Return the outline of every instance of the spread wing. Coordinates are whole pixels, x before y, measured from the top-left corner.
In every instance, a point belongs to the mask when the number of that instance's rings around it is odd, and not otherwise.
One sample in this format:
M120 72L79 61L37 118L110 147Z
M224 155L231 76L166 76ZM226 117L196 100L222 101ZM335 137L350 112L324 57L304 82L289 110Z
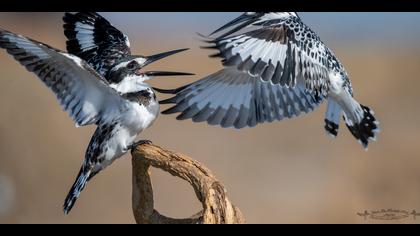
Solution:
M297 18L293 17L287 20L280 20L268 21L261 24L260 28L237 35L227 35L206 41L213 45L205 48L216 49L220 52L210 57L222 57L225 68L196 82L176 90L160 91L175 94L175 96L161 103L174 103L174 106L163 112L164 114L181 113L177 118L182 119L192 118L195 122L206 121L210 124L219 124L223 127L229 127L242 128L247 126L251 127L260 123L289 118L312 111L328 96L328 76L332 54L329 50L314 33Z
M81 59L77 57L52 48L50 46L40 43L19 35L0 29L0 47L5 49L21 64L26 67L28 71L35 73L43 83L53 91L62 106L79 126L105 122L116 118L125 107L124 99L120 97L116 91L109 87L107 82Z
M223 127L236 127L234 128L253 127L259 123L270 122L287 118L291 118L313 110L321 103L305 90L304 84L298 84L293 87L284 87L267 82L253 76L246 72L240 71L233 67L228 67L191 84L174 91L175 96L167 100L161 101L162 104L175 103L176 105L163 112L163 114L182 113L176 118L180 120L191 118L194 122L201 122L206 121L212 125L220 125Z
M67 38L67 51L71 54L78 56L88 63L103 76L113 67L116 61L122 57L131 54L130 49L130 44L127 36L113 26L104 18L98 14L89 12L85 13L81 12L76 14L66 13L63 18L64 24L64 33Z
M257 78L259 77L264 81L268 81L283 86L294 87L299 79L303 79L307 90L320 99L326 97L328 93L328 78L329 58L332 54L315 33L308 27L301 22L298 18L295 17L281 22L273 21L266 22L258 29L238 35L224 37L208 41L210 44L214 44L207 48L219 49L219 53L211 56L222 57L224 66L235 66L238 70L247 72Z

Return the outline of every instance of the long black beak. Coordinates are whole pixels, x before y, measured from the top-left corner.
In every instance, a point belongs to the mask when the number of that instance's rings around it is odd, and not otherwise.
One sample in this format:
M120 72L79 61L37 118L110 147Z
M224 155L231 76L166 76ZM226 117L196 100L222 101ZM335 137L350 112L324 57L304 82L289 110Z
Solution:
M183 72L178 72L162 71L147 71L149 72L144 72L145 75L150 76L186 76L195 75L195 74Z
M212 33L209 36L213 35L230 27L237 25L236 27L225 33L219 36L218 38L222 38L226 36L234 33L242 29L251 24L259 19L259 15L258 14L252 15L245 13L228 23L216 30Z
M157 54L149 56L146 57L146 61L144 62L143 67L154 62L162 59L175 54L188 50L190 48L185 48L183 49L179 49L170 51Z

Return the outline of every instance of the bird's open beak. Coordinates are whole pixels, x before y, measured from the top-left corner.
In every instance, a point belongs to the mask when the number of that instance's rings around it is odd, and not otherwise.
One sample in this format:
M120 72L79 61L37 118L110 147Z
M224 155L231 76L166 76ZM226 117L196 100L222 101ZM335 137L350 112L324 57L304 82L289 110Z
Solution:
M144 74L151 77L158 76L188 76L193 75L195 74L183 72L178 72L162 71L149 71L142 74Z
M154 62L162 59L175 54L188 50L190 48L185 48L183 49L179 49L170 51L157 54L149 56L146 57L146 61L144 62L143 67Z
M258 20L260 15L258 14L249 14L245 13L228 23L216 30L212 33L209 36L213 35L228 28L236 25L236 27L225 33L219 36L218 38L222 38L226 36L234 33L248 26Z
M145 72L140 69L137 72L138 75L145 75L150 77L159 76L181 76L194 75L194 74L183 72L160 71L147 71ZM167 57L184 51L188 50L188 48L183 48L185 49L179 49L161 53L149 56L146 57L146 61L144 63L142 67L144 67L147 65Z

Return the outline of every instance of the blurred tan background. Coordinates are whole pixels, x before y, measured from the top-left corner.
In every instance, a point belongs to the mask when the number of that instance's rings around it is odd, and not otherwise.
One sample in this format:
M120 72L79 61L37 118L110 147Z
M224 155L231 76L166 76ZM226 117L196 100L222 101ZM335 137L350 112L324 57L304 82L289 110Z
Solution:
M374 109L381 126L378 142L372 143L366 153L342 123L338 138L334 140L326 136L323 127L325 104L314 112L292 120L261 125L253 129L234 130L175 120L175 116L160 116L153 126L140 136L166 148L187 154L204 164L223 182L233 203L241 209L249 223L419 223L419 218L394 221L365 220L355 213L390 208L420 211L420 160L419 149L420 93L420 30L416 24L420 19L419 13L301 13L304 22L314 29L333 50L347 68L358 100ZM61 109L54 96L33 74L29 73L1 49L0 59L0 223L134 223L131 208L131 155L126 155L96 177L87 186L70 214L66 217L62 211L62 203L83 161L85 149L94 130L93 126L76 129L71 119ZM133 52L146 55L189 46L191 50L153 65L155 69L194 72L196 76L180 78L156 78L151 84L163 88L174 88L212 73L221 67L219 60L207 58L209 51L199 49L200 42L195 32L208 33L240 13L103 13L115 26L129 35ZM64 13L0 13L0 27L22 34L61 49L66 49L61 18ZM187 217L199 210L200 206L188 184L155 169L153 173L156 207L160 212L175 217Z

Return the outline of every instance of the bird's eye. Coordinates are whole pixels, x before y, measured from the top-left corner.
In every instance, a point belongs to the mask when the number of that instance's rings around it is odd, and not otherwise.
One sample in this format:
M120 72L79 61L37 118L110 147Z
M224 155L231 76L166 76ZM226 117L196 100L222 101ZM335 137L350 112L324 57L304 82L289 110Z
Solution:
M136 68L137 63L134 61L130 62L127 66L127 68L131 70L132 69Z

